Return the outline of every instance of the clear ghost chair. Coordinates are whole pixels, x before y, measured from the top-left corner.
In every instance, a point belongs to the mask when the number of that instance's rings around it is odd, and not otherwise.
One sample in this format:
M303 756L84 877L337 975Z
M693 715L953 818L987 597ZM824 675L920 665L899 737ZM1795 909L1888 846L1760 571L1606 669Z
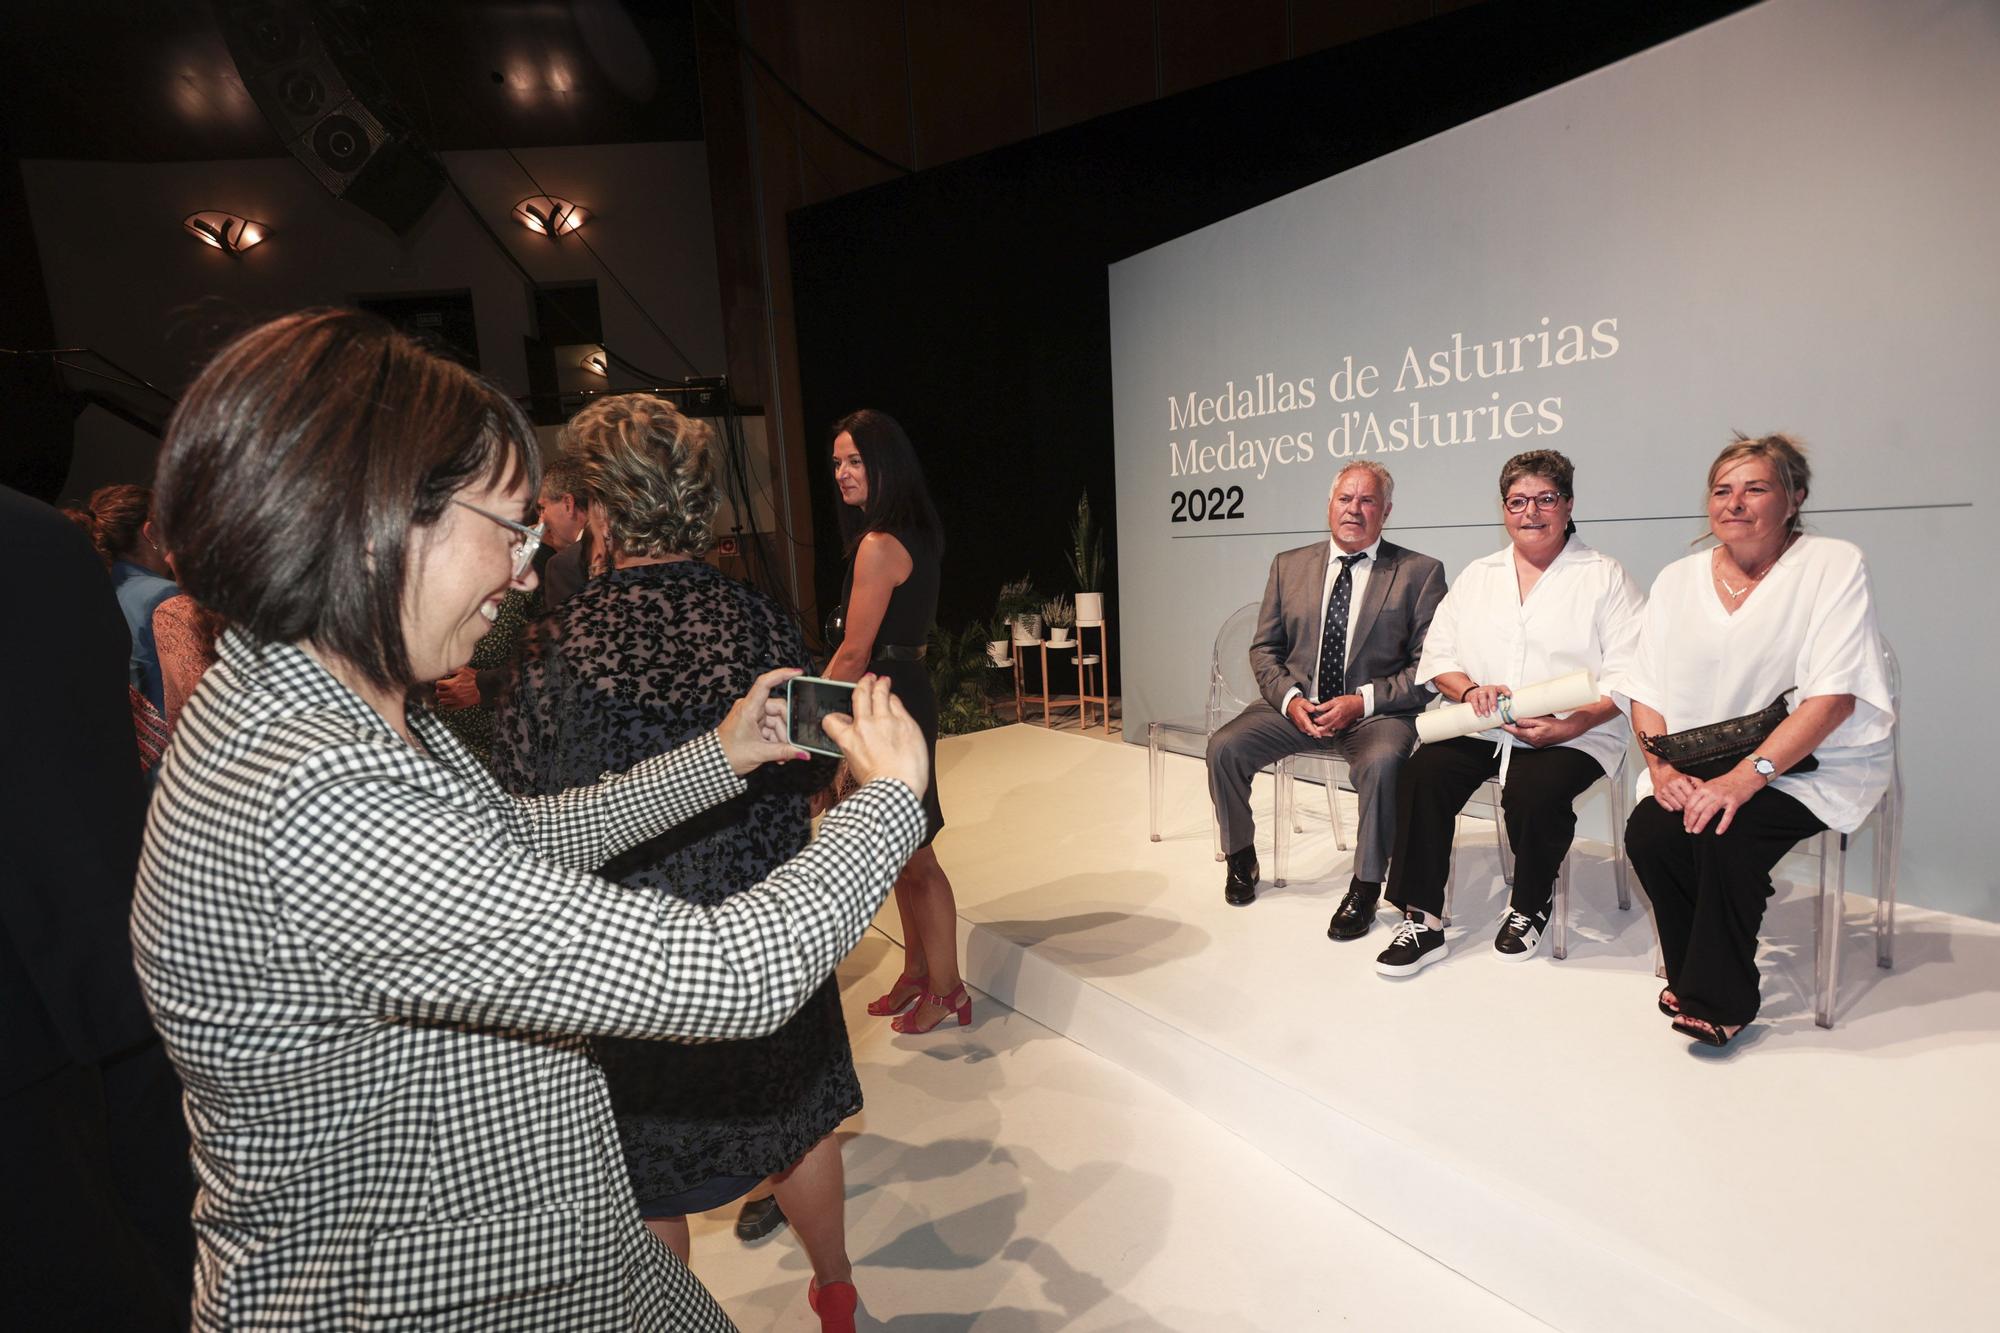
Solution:
M1893 933L1904 802L1900 757L1900 667L1893 649L1885 639L1882 652L1892 701L1899 717L1891 732L1891 768L1889 784L1862 827L1873 825L1875 889L1874 927L1877 966L1886 970L1893 966ZM1839 952L1843 925L1847 850L1852 836L1828 830L1809 840L1819 863L1815 951L1815 1022L1822 1028L1832 1028L1838 986Z
M1174 734L1198 739L1205 756L1207 743L1215 732L1261 696L1249 665L1248 650L1261 608L1261 602L1249 602L1227 617L1213 641L1205 712L1199 719L1156 720L1148 724L1149 778L1149 840L1160 842L1160 807L1164 767L1163 735ZM1224 859L1219 824L1211 819L1215 859ZM1265 771L1282 772L1275 765Z

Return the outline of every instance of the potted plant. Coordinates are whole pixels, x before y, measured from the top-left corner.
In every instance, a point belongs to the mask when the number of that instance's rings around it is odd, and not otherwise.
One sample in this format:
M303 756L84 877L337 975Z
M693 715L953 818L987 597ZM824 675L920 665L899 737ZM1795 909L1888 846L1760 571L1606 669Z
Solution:
M1088 494L1086 490L1080 497L1070 528L1071 541L1067 556L1078 589L1074 608L1076 623L1102 625L1104 621L1102 582L1104 575L1103 537L1092 521Z
M1041 640L1041 596L1034 588L1031 577L1025 574L1021 578L1003 585L1000 591L996 611L998 617L1012 626L1011 637L1014 643L1031 644Z
M998 724L982 670L989 658L982 648L989 627L984 622L975 622L956 632L939 625L932 629L927 657L933 689L939 704L939 735L955 735L989 728Z
M988 638L987 653L989 665L996 667L1006 667L1012 664L1011 649L1012 633L1010 624L1003 618L997 616L987 627Z
M1076 622L1076 611L1066 596L1058 594L1054 599L1044 604L1042 610L1043 622L1047 628L1050 646L1066 646L1070 643L1071 630Z

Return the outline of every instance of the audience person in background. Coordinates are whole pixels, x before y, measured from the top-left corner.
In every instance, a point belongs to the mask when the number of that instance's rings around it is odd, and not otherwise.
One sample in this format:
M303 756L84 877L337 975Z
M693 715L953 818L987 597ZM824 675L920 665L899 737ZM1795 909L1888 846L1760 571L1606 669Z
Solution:
M152 491L136 485L120 484L100 488L92 493L85 506L91 517L93 544L111 572L113 584L131 636L130 680L156 712L165 713L165 697L154 637L153 614L158 605L178 593L152 515Z
M163 683L166 725L170 732L203 675L216 659L216 645L223 628L220 617L204 608L183 592L160 603L153 613L154 638Z
M585 492L574 461L559 455L546 468L537 502L547 544L553 548L554 556L543 568L542 605L545 612L560 609L594 573L593 544L589 526L590 496Z
M34 649L0 652L0 693L7 701L7 744L0 748L0 848L0 1136L9 1147L4 1188L0 1188L0 1304L17 1330L171 1330L188 1324L194 1252L189 1212L194 1190L178 1083L145 1010L133 969L128 920L145 810L145 790L135 765L127 674L131 639L109 582L90 545L51 508L0 487L0 548L8 568L33 572L11 590L10 610L35 632Z
M478 641L467 664L434 684L434 696L439 719L483 762L489 762L494 738L493 705L509 686L522 636L532 618L541 613L539 591L514 588L500 601L490 629Z
M1671 563L1656 579L1646 608L1635 663L1617 692L1642 740L1754 715L1789 697L1790 712L1746 754L1687 772L1648 750L1641 799L1627 822L1627 855L1654 907L1668 983L1657 1001L1677 1031L1720 1047L1756 1017L1761 996L1754 953L1776 863L1798 842L1828 828L1850 833L1865 820L1890 781L1895 713L1865 562L1856 545L1805 532L1800 511L1810 491L1810 467L1798 442L1781 433L1753 439L1738 434L1709 468L1707 510L1714 547Z
M754 887L710 908L598 878L595 868L738 797L763 762L795 759L768 671L720 721L669 750L547 798L511 798L410 691L461 666L509 588L529 586L538 532L519 521L533 502L540 463L530 424L506 394L369 315L310 310L256 328L224 348L187 391L170 424L158 477L160 520L189 592L231 626L163 764L137 881L131 932L141 986L185 1084L198 1176L195 1317L201 1329L435 1324L484 1329L728 1328L729 1320L637 1215L592 1037L753 1038L781 1027L855 944L922 832L923 736L881 681L856 692L852 717L827 721L864 787L824 821L818 839Z
M871 1015L896 1015L891 1024L897 1032L922 1034L953 1016L960 1027L971 1023L971 1002L958 970L955 894L931 844L944 825L934 768L939 711L924 658L938 600L944 537L915 449L900 424L880 410L862 409L842 418L833 428L832 457L842 536L849 560L843 583L834 652L825 672L830 679L856 680L865 672L885 676L923 729L933 762L931 785L924 794L927 828L923 843L898 880L896 897L905 953L901 973L889 992L869 1004Z
M1488 718L1517 688L1587 669L1605 692L1594 703L1561 715L1523 719L1470 736L1423 744L1402 765L1396 789L1396 822L1386 897L1406 915L1376 965L1383 975L1410 975L1446 955L1442 916L1457 814L1482 782L1499 775L1506 838L1516 860L1510 904L1493 944L1501 958L1517 962L1535 957L1548 923L1555 879L1575 834L1577 797L1621 762L1631 734L1607 687L1628 665L1637 640L1643 595L1619 563L1574 537L1574 465L1558 451L1536 450L1510 458L1499 474L1499 493L1508 546L1469 565L1452 584L1430 623L1416 673L1418 683Z
M1344 759L1360 805L1351 885L1328 927L1333 939L1357 939L1371 928L1391 850L1397 772L1416 742L1414 717L1428 697L1416 684L1416 669L1429 625L1446 587L1440 562L1380 538L1393 506L1393 477L1374 462L1350 462L1331 481L1327 513L1330 538L1274 557L1248 656L1262 697L1217 731L1208 749L1209 786L1228 861L1224 900L1239 907L1254 902L1259 873L1248 795L1256 773L1280 758L1304 752L1327 752Z
M630 393L592 400L564 429L559 459L585 495L595 543L613 565L533 629L513 689L500 709L493 766L503 785L523 797L558 792L714 727L732 697L770 666L808 661L803 635L776 602L704 563L718 506L714 433L660 397ZM851 1329L856 1297L844 1233L844 1183L836 1128L863 1104L834 978L829 977L787 1024L755 1041L690 1046L664 1042L608 1040L598 1043L640 1212L684 1261L690 1250L686 1215L730 1204L769 1178L814 1270L810 1297L826 1328ZM810 793L831 777L831 760L756 773L743 795L629 851L601 871L630 888L708 908L747 890L810 842Z

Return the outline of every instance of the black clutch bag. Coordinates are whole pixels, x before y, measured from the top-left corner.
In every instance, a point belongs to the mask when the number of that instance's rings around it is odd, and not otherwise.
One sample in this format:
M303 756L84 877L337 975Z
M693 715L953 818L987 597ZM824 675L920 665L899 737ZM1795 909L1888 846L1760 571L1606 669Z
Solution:
M1758 712L1660 736L1640 733L1641 747L1686 775L1705 781L1722 775L1753 753L1789 714L1785 699L1793 690L1787 690L1765 709ZM1786 770L1794 774L1817 769L1817 759L1809 754Z

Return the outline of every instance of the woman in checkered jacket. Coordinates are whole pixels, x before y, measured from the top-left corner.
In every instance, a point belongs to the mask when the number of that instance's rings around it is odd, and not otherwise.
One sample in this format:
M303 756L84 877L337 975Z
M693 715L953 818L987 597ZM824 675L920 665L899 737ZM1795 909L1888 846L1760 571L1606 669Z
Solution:
M719 725L670 751L551 797L512 798L409 691L462 665L508 589L532 585L537 531L523 526L540 472L533 433L516 406L488 384L363 314L317 310L273 321L229 345L192 386L174 417L158 476L158 517L184 562L183 586L232 625L182 718L151 812L134 905L133 936L140 983L184 1083L197 1177L196 1327L630 1329L729 1328L718 1306L638 1218L603 1081L586 1048L591 1036L741 1038L770 1033L806 1000L857 939L922 834L923 737L879 682L857 692L852 723L828 723L867 782L807 847L754 888L712 908L625 890L591 873L615 855L739 793L760 763L793 759L767 672Z

